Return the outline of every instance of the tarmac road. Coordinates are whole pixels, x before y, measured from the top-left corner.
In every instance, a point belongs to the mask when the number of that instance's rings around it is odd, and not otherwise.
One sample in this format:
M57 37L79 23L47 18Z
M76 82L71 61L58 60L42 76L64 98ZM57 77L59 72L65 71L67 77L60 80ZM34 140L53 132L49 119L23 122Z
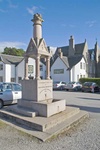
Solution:
M53 97L56 99L66 99L66 105L75 106L73 107L78 107L82 110L88 111L90 116L90 117L95 118L95 117L99 118L100 116L100 93L92 93L76 92L72 92L68 91L70 92L66 91L68 92L63 91L59 91L58 93L58 91L54 91Z
M26 134L20 132L14 128L11 127L7 125L5 127L5 125L0 123L0 150L100 150L100 93L98 94L91 93L71 92L58 91L54 91L54 98L57 99L66 99L66 103L71 106L78 107L83 110L85 110L89 112L90 118L88 119L77 127L70 131L60 135L58 137L44 143L32 137L30 137Z

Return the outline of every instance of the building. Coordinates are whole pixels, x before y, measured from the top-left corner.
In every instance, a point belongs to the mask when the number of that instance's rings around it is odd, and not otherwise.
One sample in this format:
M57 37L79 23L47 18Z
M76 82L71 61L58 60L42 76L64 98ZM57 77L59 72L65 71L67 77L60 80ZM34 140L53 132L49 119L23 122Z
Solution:
M24 57L13 56L11 55L0 54L0 82L18 82L16 83L20 82L20 80L24 79L25 72L24 65L25 65L25 61ZM36 72L35 64L35 60L33 58L29 58L28 63L28 77L31 79L35 78ZM41 77L40 75L41 78L45 78L45 74L46 70L45 64L41 59L40 66L40 73Z
M88 51L88 46L86 40L82 43L76 44L75 45L74 38L71 36L69 40L69 45L56 48L48 47L48 51L49 51L54 55L52 55L50 64L51 66L51 78L55 81L59 80L62 81L66 82L73 81L77 81L80 79L78 78L87 77L100 77L100 49L97 42L96 43L93 49L89 49ZM0 54L0 82L20 82L20 80L24 79L25 73L24 64L25 66L25 58L23 57L14 56L10 55ZM36 70L35 59L33 58L29 58L28 61L28 78L33 79L36 77ZM40 77L41 79L45 79L46 77L46 63L44 58L41 58L40 65Z
M88 67L89 65L88 70L88 76L91 77L100 77L100 49L97 42L96 43L94 47L94 49L89 49L88 54Z
M69 46L58 47L56 51L51 60L51 78L55 81L63 81L67 82L72 81L77 81L80 79L78 78L87 77L88 75L88 61L87 57L88 51L88 46L86 41L86 39L84 43L76 44L74 44L74 38L71 36L69 40Z

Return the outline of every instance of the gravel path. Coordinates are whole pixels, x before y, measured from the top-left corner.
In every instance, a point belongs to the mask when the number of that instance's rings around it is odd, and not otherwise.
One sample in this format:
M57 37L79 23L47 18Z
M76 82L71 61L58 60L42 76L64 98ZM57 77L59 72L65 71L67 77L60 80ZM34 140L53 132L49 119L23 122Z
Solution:
M60 135L54 139L51 139L51 140L44 143L22 132L15 129L8 125L5 125L0 122L0 150L100 150L100 113L98 112L96 112L91 115L89 119L87 119L84 123L80 124L77 128L74 128L68 132L64 132L66 133ZM98 107L100 108L99 105ZM93 115L94 114L96 115Z

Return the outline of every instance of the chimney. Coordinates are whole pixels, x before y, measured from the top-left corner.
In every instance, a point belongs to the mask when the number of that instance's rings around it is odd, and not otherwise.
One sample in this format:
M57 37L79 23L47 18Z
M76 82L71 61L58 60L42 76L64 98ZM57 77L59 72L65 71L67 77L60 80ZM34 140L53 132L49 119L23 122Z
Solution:
M58 50L58 54L61 59L63 56L63 54L60 47Z
M74 44L74 40L73 36L70 36L69 43L69 56L74 55L75 48Z
M35 39L36 38L41 39L42 37L42 22L45 20L43 20L41 15L37 13L38 14L34 14L33 19L31 20L33 23L33 38Z
M70 36L69 43L69 47L70 49L74 49L74 40L73 36Z

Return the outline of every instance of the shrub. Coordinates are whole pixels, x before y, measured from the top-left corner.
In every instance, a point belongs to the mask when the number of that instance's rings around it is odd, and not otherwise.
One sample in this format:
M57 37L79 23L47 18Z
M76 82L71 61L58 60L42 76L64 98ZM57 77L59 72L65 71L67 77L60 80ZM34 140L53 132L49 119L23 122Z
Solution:
M85 82L94 82L98 84L100 87L100 78L80 78L79 81L80 82L83 84Z

